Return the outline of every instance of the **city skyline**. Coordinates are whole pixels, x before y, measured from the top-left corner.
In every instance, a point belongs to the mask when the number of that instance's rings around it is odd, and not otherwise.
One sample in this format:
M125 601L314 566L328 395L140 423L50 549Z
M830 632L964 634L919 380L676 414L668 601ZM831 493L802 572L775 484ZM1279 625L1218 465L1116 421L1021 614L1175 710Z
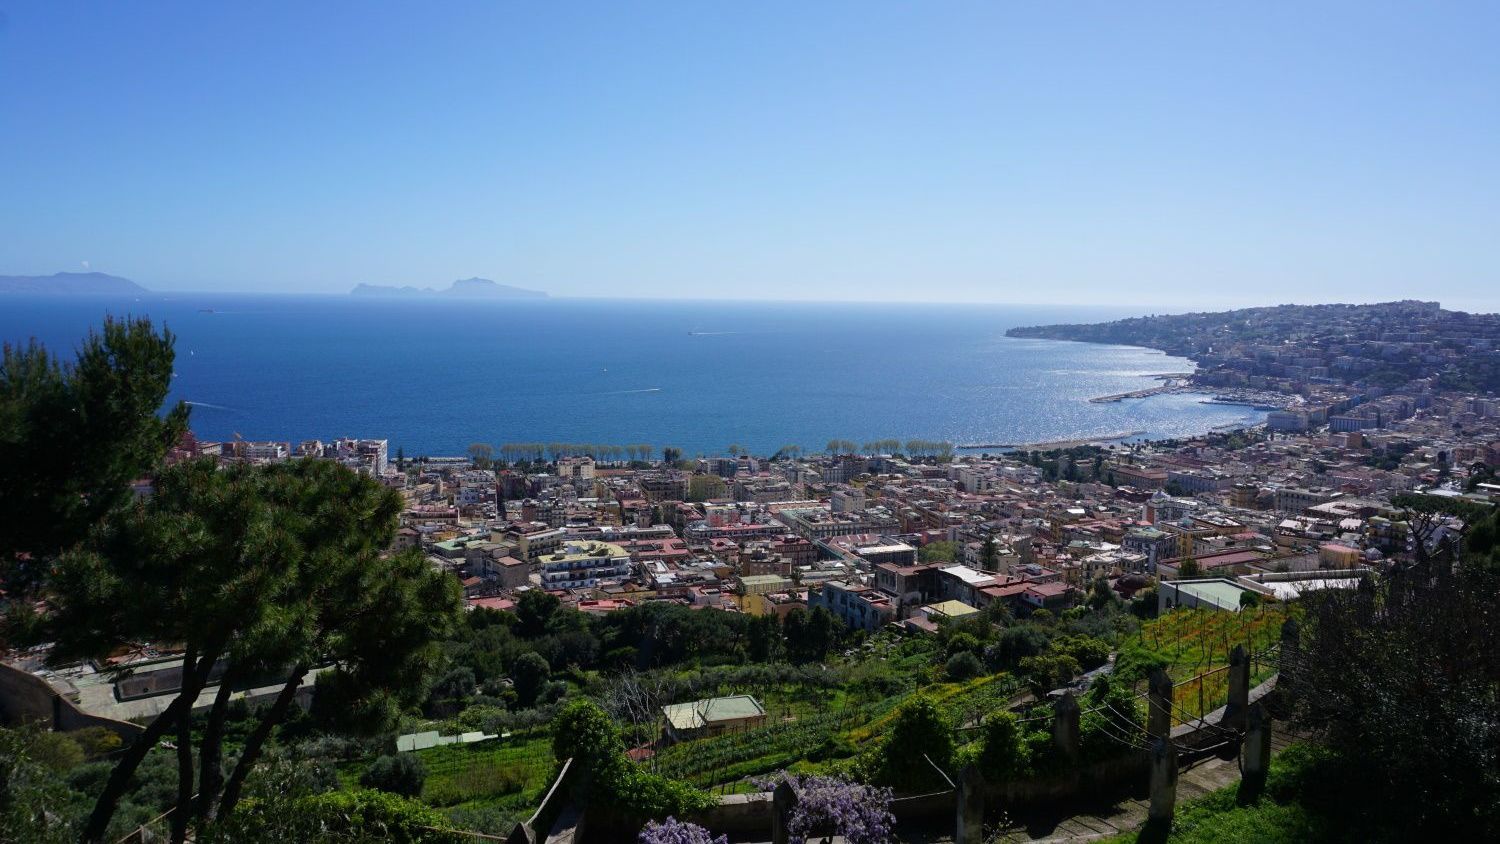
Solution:
M156 291L345 292L358 283L435 286L474 275L567 297L1131 304L1180 310L1313 301L1371 302L1420 296L1470 311L1500 311L1489 233L1500 223L1496 56L1490 49L1500 16L1482 3L1419 9L1333 3L1310 9L1209 10L1156 4L1067 10L960 4L926 7L860 3L730 9L669 5L611 8L277 6L257 11L170 6L17 7L0 10L0 97L1 174L10 200L0 208L0 275L96 270L128 277Z

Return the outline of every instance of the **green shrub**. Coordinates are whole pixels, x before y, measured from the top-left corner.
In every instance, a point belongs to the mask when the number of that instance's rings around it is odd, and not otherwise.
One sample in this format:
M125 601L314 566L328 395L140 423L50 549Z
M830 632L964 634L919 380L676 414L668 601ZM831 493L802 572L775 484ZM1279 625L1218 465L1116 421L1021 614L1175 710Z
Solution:
M1072 635L1062 637L1054 641L1050 647L1053 651L1071 658L1076 661L1083 670L1091 670L1106 663L1111 649L1107 641L1091 636Z
M1064 766L1064 761L1056 749L1051 732L1044 730L1025 731L1022 742L1025 758L1030 762L1029 773L1036 776L1046 776L1060 771Z
M962 650L953 654L948 660L945 666L945 672L949 680L957 682L967 680L984 673L984 666L972 651Z
M415 797L421 794L426 776L425 769L420 759L414 753L400 753L393 755L382 755L373 762L360 778L360 784L365 787L408 797Z
M40 731L31 734L28 753L33 761L44 766L55 773L64 773L82 764L85 760L85 753L78 743L64 733Z
M998 710L985 718L976 761L982 774L992 782L1003 782L1018 778L1028 770L1031 749L1026 744L1015 714Z
M123 745L122 740L118 734L102 726L93 726L72 731L67 734L82 750L87 759L93 760L119 750Z
M956 633L949 637L944 652L950 657L965 652L976 653L981 650L982 644L978 638L971 633L965 631Z
M1020 661L1019 670L1038 697L1044 696L1048 691L1069 684L1082 670L1077 660L1068 655L1049 650L1045 655L1024 658Z
M711 796L682 782L643 771L626 757L618 727L602 709L591 700L578 699L565 706L553 723L553 751L559 762L571 758L575 767L570 773L575 798L585 805L597 805L635 818L657 818L706 808L715 802Z
M880 747L876 783L902 790L918 790L938 785L940 778L926 759L940 767L947 767L951 762L954 751L953 728L946 715L928 695L920 693L898 708L892 720L888 736Z
M528 782L524 768L502 768L491 766L479 766L456 776L430 781L421 794L423 801L429 805L441 807L452 806L475 799L522 792Z
M438 812L417 802L394 794L369 790L335 792L292 800L247 800L229 817L222 820L199 840L214 844L265 844L293 841L349 842L380 841L401 844L464 844L471 839L450 830L447 820Z

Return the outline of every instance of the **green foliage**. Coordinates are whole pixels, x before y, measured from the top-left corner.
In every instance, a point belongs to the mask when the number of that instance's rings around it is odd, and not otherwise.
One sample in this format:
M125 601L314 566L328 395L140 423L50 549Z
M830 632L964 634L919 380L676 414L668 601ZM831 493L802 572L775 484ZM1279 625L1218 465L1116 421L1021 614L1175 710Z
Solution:
M512 667L511 676L519 704L528 707L535 704L539 694L550 678L550 668L546 660L536 653L532 652L521 655Z
M1107 662L1111 649L1109 643L1091 636L1072 635L1061 637L1053 641L1050 647L1052 652L1071 658L1083 670L1090 670L1100 667Z
M1306 597L1303 638L1291 679L1297 687L1297 717L1311 728L1325 731L1326 742L1353 771L1380 771L1370 782L1371 800L1391 814L1391 823L1409 835L1428 835L1451 840L1493 840L1500 836L1500 782L1493 759L1500 742L1500 620L1494 609L1500 602L1500 576L1485 557L1470 555L1458 566L1445 554L1397 567L1382 579L1351 590L1328 590ZM1441 508L1441 502L1421 502L1412 506Z
M1154 619L1159 613L1159 595L1157 587L1153 585L1138 591L1129 603L1129 608L1132 615L1143 620Z
M359 790L334 792L292 799L248 800L233 815L217 824L201 839L214 844L268 844L291 841L349 842L380 841L396 844L462 844L472 839L452 831L447 819L436 811L413 800L381 791Z
M1273 757L1264 793L1256 800L1248 800L1234 784L1178 806L1169 834L1163 838L1153 830L1124 834L1105 840L1111 844L1131 842L1164 841L1173 844L1216 844L1228 841L1251 841L1269 844L1304 844L1311 842L1393 842L1405 840L1446 840L1439 836L1403 836L1399 830L1388 825L1383 812L1370 799L1364 788L1368 779L1344 768L1338 758L1325 748L1295 743Z
M545 789L550 785L556 767L548 737L513 737L476 743L445 745L417 752L427 773L422 801L436 807L464 806L471 809L484 807L499 810L508 816L525 816L535 807ZM500 832L509 832L509 825L504 825Z
M1119 596L1109 584L1108 580L1102 576L1095 579L1091 586L1087 602L1088 606L1096 611L1098 611L1121 602Z
M966 631L960 631L948 637L944 649L950 658L955 655L966 652L973 654L981 650L981 641L973 634Z
M124 743L118 734L104 727L94 726L68 732L68 737L78 744L87 759L92 760L112 753L120 749Z
M1004 711L990 713L984 720L979 753L976 759L980 771L989 782L1000 783L1015 779L1027 770L1030 760L1029 747L1025 744L1022 732L1014 714Z
M1049 650L1046 654L1021 659L1019 665L1020 671L1032 688L1033 692L1040 696L1053 689L1068 685L1082 670L1077 660L1069 655Z
M314 683L314 692L310 713L313 722L322 729L341 734L364 736L377 735L394 729L400 717L400 707L393 695L382 691L366 689L347 671L340 667L317 673Z
M1003 629L999 635L995 646L986 653L991 669L1016 668L1023 658L1039 656L1045 651L1051 639L1051 632L1037 624L1025 623Z
M184 643L189 660L180 699L195 699L209 667L223 658L230 672L251 676L296 666L280 678L290 689L317 659L334 659L340 667L334 674L343 704L338 712L388 711L419 699L437 654L437 641L449 633L460 612L459 590L452 578L433 569L418 552L388 555L401 505L399 496L373 480L329 461L300 461L266 467L236 466L220 469L211 459L180 463L157 474L153 496L113 517L91 545L64 556L53 579L55 659L103 654L121 643L144 640ZM236 780L254 763L269 729L286 709L266 708L262 726L240 754ZM101 794L95 826L119 797L130 769L141 757L125 753L120 773ZM217 761L224 712L215 711L199 749ZM200 791L213 801L224 786L216 764L200 766ZM148 748L167 724L162 715L152 722Z
M886 738L879 748L874 777L876 784L889 786L901 791L913 791L945 785L926 759L946 770L954 755L953 723L930 695L919 693L898 708L890 724Z
M844 624L826 608L819 606L809 612L797 607L788 613L783 622L783 628L788 656L794 664L822 662L844 628Z
M72 789L59 777L58 760L55 748L47 748L49 734L32 727L18 730L0 729L0 842L38 842L44 844L76 840L77 834L75 819L85 809L83 796Z
M919 550L919 559L923 562L953 562L956 558L958 548L955 542L943 541L934 541L922 545Z
M982 546L981 553L981 567L986 571L994 571L998 568L999 558L998 544L992 536L986 538Z
M485 443L472 443L467 450L468 454L476 469L485 470L491 467L495 450L492 445Z
M398 753L379 756L361 776L360 782L362 786L408 797L415 797L421 794L426 777L426 772L420 759L414 753Z
M853 742L838 731L849 722L861 720L877 711L879 706L868 704L853 712L819 711L810 713L789 722L773 722L763 727L675 744L658 751L652 762L657 772L669 777L687 780L703 787L788 768L805 759L821 761L851 757L858 751Z
M633 818L657 818L705 808L714 802L712 797L684 783L642 771L626 757L618 727L598 705L589 700L581 699L568 704L557 717L553 725L553 753L559 761L573 759L569 774L575 798L586 805L597 805Z
M962 681L978 676L984 672L984 666L976 655L970 650L960 650L952 655L945 664L945 673L950 681Z
M29 755L32 760L55 772L61 773L66 772L83 763L85 756L84 751L77 742L66 734L53 732L38 732L33 736L28 749Z
M423 802L436 807L453 806L473 800L518 793L524 789L529 781L525 770L490 767L482 767L468 773L463 779L451 778L428 784L422 794Z
M158 334L149 320L106 319L101 333L90 333L69 365L34 342L22 348L6 343L0 356L0 488L7 491L0 509L0 581L9 581L10 588L34 586L56 555L82 541L99 522L131 501L131 483L153 471L187 429L188 409L182 402L160 415L172 378L175 337L164 329Z
M522 593L517 600L515 613L519 623L517 633L524 638L537 638L547 631L549 623L559 611L561 601L558 598L540 589L531 589Z

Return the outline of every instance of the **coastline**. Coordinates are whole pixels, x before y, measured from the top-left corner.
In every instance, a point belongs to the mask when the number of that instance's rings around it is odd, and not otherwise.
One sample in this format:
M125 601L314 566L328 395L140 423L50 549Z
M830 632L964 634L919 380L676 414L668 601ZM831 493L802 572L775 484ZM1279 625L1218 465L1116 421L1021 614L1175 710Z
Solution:
M202 440L298 441L343 436L382 437L411 455L462 454L470 443L633 442L675 447L688 455L720 453L729 443L766 455L790 443L814 450L834 436L862 442L892 435L986 445L1048 443L1145 430L1152 439L1200 434L1219 424L1251 420L1240 408L1195 404L1200 397L1170 395L1122 405L1088 404L1089 397L1150 387L1193 369L1191 362L1142 347L1046 341L995 344L995 324L1038 318L1028 311L935 309L919 320L908 308L871 306L860 321L830 321L822 308L791 305L743 307L728 315L719 307L680 302L662 306L566 300L515 303L527 313L499 333L488 330L509 305L336 296L168 296L132 307L173 328L178 348L171 398L193 401L193 428ZM69 346L117 305L54 299L10 310L0 317L0 336ZM460 355L437 357L409 352L432 341L426 324L436 319L464 338ZM584 323L599 326L609 343L578 345L565 338ZM907 332L915 339L906 345L864 343L870 331ZM432 395L463 396L459 414L434 412ZM920 401L906 401L893 392L893 379L918 391ZM720 337L689 336L690 332L736 332ZM1062 308L1055 316L1073 320L1084 316ZM809 351L841 350L838 355L805 355ZM297 366L297 379L276 376Z
M999 451L1015 451L1054 450L1072 448L1088 445L1113 443L1143 435L1146 431L1140 429L1097 436L1026 443L1008 444L970 444L955 446L956 450L970 451L991 449Z

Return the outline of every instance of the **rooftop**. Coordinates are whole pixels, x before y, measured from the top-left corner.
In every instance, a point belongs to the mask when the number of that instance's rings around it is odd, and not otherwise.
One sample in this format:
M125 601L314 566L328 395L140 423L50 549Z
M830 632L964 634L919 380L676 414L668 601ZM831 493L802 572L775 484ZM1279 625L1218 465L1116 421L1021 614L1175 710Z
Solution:
M958 600L948 600L925 607L929 615L937 615L950 618L959 618L980 612L975 608Z
M1179 593L1191 596L1199 602L1212 605L1221 609L1238 610L1241 593L1252 591L1225 579L1215 579L1211 580L1194 580L1173 582Z
M697 729L716 722L758 717L766 714L761 705L754 697L747 695L736 695L663 706L664 714L673 727L679 729Z

